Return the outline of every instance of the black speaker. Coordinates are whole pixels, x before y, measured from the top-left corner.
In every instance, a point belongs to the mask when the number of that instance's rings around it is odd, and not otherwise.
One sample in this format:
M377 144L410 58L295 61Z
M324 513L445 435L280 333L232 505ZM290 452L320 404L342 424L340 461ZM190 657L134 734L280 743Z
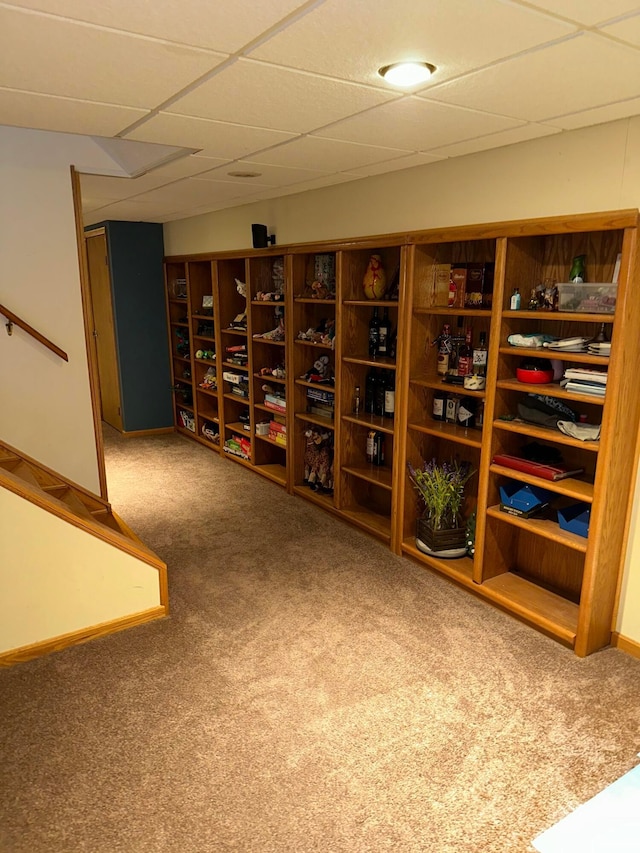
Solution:
M267 226L260 224L252 224L251 226L252 232L253 248L266 248L268 244Z

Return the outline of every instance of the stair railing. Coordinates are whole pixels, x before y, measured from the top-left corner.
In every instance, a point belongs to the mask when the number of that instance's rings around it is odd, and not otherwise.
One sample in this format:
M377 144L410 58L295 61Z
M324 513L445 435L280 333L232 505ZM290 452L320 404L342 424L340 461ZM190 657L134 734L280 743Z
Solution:
M7 308L0 304L0 314L7 318L6 327L8 335L12 335L14 324L23 330L66 362L69 360L67 353Z

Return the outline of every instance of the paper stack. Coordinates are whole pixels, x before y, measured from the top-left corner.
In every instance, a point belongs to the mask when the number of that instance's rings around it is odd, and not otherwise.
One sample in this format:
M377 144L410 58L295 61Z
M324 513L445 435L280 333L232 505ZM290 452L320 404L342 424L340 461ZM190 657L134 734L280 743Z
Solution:
M606 389L607 377L607 371L598 370L590 368L571 367L565 370L563 385L565 390L582 394L600 397L604 397Z

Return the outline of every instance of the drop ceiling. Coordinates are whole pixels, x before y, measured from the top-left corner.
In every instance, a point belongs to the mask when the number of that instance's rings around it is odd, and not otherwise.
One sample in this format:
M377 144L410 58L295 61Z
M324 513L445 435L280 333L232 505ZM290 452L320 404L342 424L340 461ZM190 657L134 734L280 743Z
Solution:
M163 222L384 173L640 114L640 4L625 0L339 0L234 0L233 4L201 0L18 0L0 5L0 124L146 143L190 149L191 153L150 169L136 178L86 174L81 179L85 222L118 219ZM405 59L424 60L438 66L429 82L409 90L394 89L376 74L378 67Z

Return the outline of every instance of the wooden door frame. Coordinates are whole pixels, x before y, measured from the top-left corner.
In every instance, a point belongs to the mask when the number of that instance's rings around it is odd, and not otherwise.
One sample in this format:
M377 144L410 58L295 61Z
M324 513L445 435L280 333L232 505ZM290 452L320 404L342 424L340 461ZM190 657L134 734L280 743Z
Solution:
M80 177L74 166L71 166L71 179L76 232L84 326L89 378L89 383L93 420L100 493L101 497L108 501L104 446L102 430L99 376L96 341L93 334L94 328L93 310L89 283L88 264L82 218Z

